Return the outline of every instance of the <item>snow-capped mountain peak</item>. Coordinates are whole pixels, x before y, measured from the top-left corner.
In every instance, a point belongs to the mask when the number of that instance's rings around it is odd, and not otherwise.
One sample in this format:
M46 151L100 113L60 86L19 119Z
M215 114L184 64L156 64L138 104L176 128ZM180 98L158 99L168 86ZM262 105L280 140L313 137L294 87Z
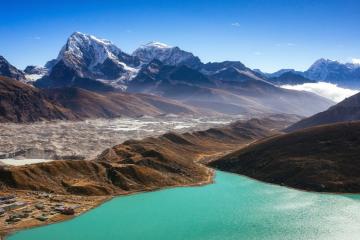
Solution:
M139 47L142 48L151 48L166 49L172 48L172 46L167 45L167 44L155 41L152 41L148 43L141 46Z
M180 65L187 65L190 67L197 68L201 66L201 62L199 58L195 56L191 53L183 50L178 47L174 47L160 42L151 42L141 46L134 51L132 55L138 57L142 63L147 64L151 62L151 61L155 59L160 61L167 65L171 65L175 66Z
M108 40L96 38L95 36L89 35L84 34L79 32L74 32L68 39L66 45L62 49L59 54L57 60L64 60L66 65L88 65L89 67L93 67L104 62L107 58L116 59L115 55L122 51L114 45Z
M321 59L317 60L314 64L312 64L308 70L304 72L304 76L310 79L320 81L326 81L338 84L342 86L357 86L360 79L360 65L352 63L342 63L338 61L326 59Z
M74 32L68 39L66 43L61 50L57 58L57 62L63 61L65 65L75 70L80 77L89 77L97 79L109 79L128 78L123 75L127 75L130 77L136 71L135 67L137 67L140 63L138 59L123 52L109 40L98 38L92 35L85 34L80 32Z

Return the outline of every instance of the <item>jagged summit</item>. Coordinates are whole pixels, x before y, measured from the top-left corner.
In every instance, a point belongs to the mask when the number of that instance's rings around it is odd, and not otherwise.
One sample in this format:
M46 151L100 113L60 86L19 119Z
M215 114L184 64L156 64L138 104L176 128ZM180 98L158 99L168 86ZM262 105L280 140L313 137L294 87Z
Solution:
M136 57L128 54L124 52L109 40L98 38L92 35L86 34L79 32L74 32L67 40L66 44L62 48L58 55L57 59L49 61L46 65L50 70L48 75L38 81L36 85L43 88L60 87L73 87L71 86L83 87L87 89L100 88L104 89L109 87L122 88L125 82L136 76L140 66L140 60ZM94 86L89 88L88 84ZM76 81L78 84L74 84ZM108 87L103 86L104 84Z
M97 78L114 79L120 77L121 73L124 73L128 71L133 72L135 67L139 65L139 61L133 57L123 52L109 40L97 38L97 37L79 32L74 32L68 39L58 56L57 61L63 61L68 66L72 68L82 77L89 77L89 76Z
M199 58L195 56L190 52L185 51L177 47L173 47L163 43L159 42L154 42L154 41L143 45L134 51L132 55L138 57L142 62L146 64L150 62L155 59L160 61L167 65L171 65L175 66L182 65L186 65L192 68L197 68L195 69L201 68L202 64Z
M304 72L304 76L310 79L320 81L325 81L338 84L341 86L350 87L360 87L360 65L352 63L342 63L338 61L327 59L321 58L313 63L308 70Z

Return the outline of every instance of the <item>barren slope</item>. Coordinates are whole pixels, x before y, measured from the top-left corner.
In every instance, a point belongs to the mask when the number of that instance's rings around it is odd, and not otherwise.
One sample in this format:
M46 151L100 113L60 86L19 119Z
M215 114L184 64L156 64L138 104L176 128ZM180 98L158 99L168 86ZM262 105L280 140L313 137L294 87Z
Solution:
M75 120L79 118L69 110L47 98L41 91L31 86L9 78L0 77L0 122L31 122L43 120L52 120L56 119L69 120Z
M360 122L354 122L352 123L341 123L330 125L324 125L273 137L257 142L217 160L211 163L210 166L222 170L241 174L264 181L312 191L337 192L360 193Z

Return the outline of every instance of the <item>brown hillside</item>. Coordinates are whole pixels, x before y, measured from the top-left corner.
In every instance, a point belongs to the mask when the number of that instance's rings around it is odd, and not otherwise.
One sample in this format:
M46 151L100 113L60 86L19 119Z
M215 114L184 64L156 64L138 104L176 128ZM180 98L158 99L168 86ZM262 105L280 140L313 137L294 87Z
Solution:
M355 122L351 123L341 123L310 128L288 134L273 137L257 142L217 160L211 163L210 166L222 170L241 174L264 181L312 191L331 192L341 192L356 193L360 192L360 122Z
M288 132L315 126L340 122L351 121L355 121L360 120L360 93L354 95L331 107L325 111L318 113L310 117L304 119L294 124L285 130Z
M58 102L65 107L69 109L82 118L110 118L123 116L134 117L145 115L155 116L157 115L173 113L174 114L196 114L195 110L175 101L155 96L140 94L133 94L121 92L113 92L97 93L78 88L60 88L58 89L47 89L43 90L47 95L50 98Z
M43 120L53 120L57 119L68 120L75 120L79 118L69 110L50 100L39 90L31 86L9 78L4 77L0 77L0 122L31 122Z

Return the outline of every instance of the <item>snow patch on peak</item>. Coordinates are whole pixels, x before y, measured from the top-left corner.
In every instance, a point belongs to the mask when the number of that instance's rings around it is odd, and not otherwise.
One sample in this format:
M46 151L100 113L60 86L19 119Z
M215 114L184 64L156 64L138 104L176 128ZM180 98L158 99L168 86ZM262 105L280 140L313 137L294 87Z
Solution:
M56 61L63 61L66 66L76 71L80 77L87 77L95 79L106 79L113 80L119 77L128 77L130 80L137 73L138 69L136 68L140 63L138 59L123 52L109 40L99 38L92 35L86 34L79 32L74 32L68 39L66 43L61 50Z
M148 43L141 46L143 48L150 48L148 47L152 48L165 49L174 48L171 46L167 45L167 44L155 41L152 41Z
M324 64L335 63L339 63L335 60L328 59L322 58L318 60L314 62L315 63L311 66L315 66L313 67L318 66Z
M196 57L190 52L185 51L177 47L170 46L163 43L157 42L150 42L150 43L143 45L134 51L132 55L139 58L143 64L147 64L151 62L151 61L155 59L160 61L166 65L171 65L175 66L183 64L194 67L195 68L201 64L200 60Z
M99 64L101 64L108 58L113 59L117 59L117 55L122 51L117 47L110 41L105 39L101 39L96 37L92 35L88 35L80 32L74 32L69 38L66 44L59 53L58 60L63 60L68 66L72 66L81 64L82 65L86 64L91 68Z
M82 40L92 40L100 44L109 45L113 44L112 42L106 39L97 38L96 36L79 32L74 32L69 38L69 39Z

